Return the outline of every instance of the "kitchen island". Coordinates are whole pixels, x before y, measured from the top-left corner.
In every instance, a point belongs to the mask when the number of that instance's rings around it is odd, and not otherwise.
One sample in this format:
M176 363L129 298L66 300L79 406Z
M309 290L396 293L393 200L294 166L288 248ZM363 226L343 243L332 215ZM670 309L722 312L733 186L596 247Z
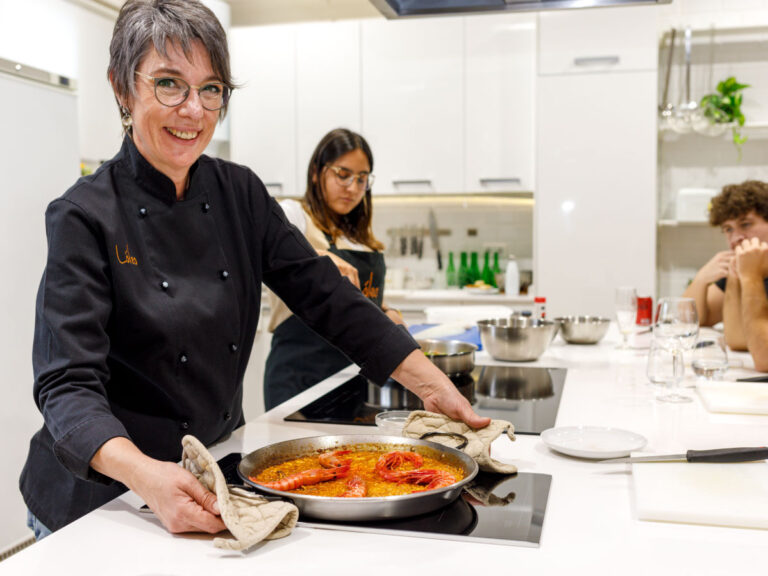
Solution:
M493 445L493 457L516 465L520 471L547 474L553 476L539 548L532 548L296 527L290 537L265 543L244 554L215 549L210 535L170 535L151 514L139 512L130 497L117 499L0 564L0 574L130 574L134 575L291 574L382 574L426 572L430 574L476 574L502 571L530 575L583 574L745 575L766 573L765 556L768 546L768 530L639 521L635 512L632 466L625 464L602 464L561 455L548 449L537 435L519 435L515 443L501 436ZM692 389L693 402L675 405L657 402L645 376L646 350L615 350L618 334L614 331L598 346L572 346L557 338L535 365L568 368L556 425L612 426L635 431L649 439L645 452L668 453L700 448L765 445L768 438L768 416L710 414ZM210 449L218 459L232 452L248 452L275 442L312 435L369 433L373 428L283 421L283 417L344 382L356 371L352 366L237 430L227 441ZM732 355L743 367L729 371L727 379L754 374L747 354ZM495 363L483 353L478 354L477 363Z

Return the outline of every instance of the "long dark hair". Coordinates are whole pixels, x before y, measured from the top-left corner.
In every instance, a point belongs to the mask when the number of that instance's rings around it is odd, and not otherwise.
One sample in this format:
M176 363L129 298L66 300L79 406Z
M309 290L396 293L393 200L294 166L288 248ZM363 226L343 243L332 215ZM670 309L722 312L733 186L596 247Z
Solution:
M307 172L307 187L302 203L318 228L331 236L334 242L343 235L355 242L366 246L374 250L384 250L384 245L375 238L372 229L372 211L371 190L366 190L363 200L348 214L340 215L332 211L327 205L323 197L322 178L323 169L344 155L355 150L361 150L367 157L371 171L373 170L373 157L369 145L361 135L344 128L339 128L331 131L321 139L312 155Z

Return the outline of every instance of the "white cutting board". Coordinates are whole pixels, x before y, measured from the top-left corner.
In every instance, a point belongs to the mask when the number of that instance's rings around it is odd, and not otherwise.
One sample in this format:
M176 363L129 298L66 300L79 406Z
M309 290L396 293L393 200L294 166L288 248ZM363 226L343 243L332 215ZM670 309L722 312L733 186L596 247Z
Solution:
M696 387L705 407L711 412L749 414L768 415L768 383L729 382L725 381L699 382Z
M701 463L648 463L632 465L636 507L638 518L644 520L737 527L768 529L768 462L721 464Z

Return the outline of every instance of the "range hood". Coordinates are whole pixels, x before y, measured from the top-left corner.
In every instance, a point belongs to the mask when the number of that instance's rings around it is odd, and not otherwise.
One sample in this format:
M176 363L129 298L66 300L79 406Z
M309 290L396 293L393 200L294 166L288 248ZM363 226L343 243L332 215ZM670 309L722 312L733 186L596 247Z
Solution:
M389 19L410 17L476 13L505 12L514 11L522 12L617 6L668 4L673 0L370 0L373 5L385 16Z

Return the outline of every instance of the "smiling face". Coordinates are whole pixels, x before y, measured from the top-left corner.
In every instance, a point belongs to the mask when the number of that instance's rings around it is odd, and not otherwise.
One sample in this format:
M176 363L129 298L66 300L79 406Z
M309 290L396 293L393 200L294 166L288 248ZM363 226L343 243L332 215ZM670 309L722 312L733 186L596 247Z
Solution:
M370 164L364 152L358 148L337 158L332 164L343 177L352 174L356 176L348 186L344 186L341 182L335 171L328 166L324 167L321 173L323 198L328 207L338 215L347 215L362 201L365 196L366 191L364 186L358 183L359 175L370 173Z
M126 104L133 118L132 131L133 140L138 150L152 166L173 180L177 187L177 196L183 193L189 169L205 150L213 135L220 112L207 110L202 106L197 89L192 88L188 97L181 105L170 107L161 104L155 96L153 81L137 74L135 95L130 96ZM194 41L188 58L177 45L168 45L167 57L162 56L153 47L139 64L137 72L154 77L178 77L192 85L201 86L213 81L221 81L213 73L208 52L200 41Z
M768 222L751 210L750 212L738 218L729 219L723 222L721 229L725 235L730 247L732 250L745 239L756 238L764 242L768 242Z

